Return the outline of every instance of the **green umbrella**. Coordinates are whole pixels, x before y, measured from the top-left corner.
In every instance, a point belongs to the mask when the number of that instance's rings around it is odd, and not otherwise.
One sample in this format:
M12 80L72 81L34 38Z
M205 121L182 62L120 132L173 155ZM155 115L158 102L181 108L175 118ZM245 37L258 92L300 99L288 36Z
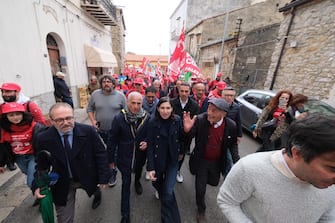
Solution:
M57 174L52 172L50 174L50 171L52 164L51 154L47 151L43 150L42 151L38 153L36 161L37 161L37 172L35 176L36 183L38 188L40 188L40 194L45 195L45 197L41 199L40 200L40 212L42 216L43 222L44 223L54 223L54 218L53 199L52 194L50 190L50 185L55 183L58 179L58 175Z

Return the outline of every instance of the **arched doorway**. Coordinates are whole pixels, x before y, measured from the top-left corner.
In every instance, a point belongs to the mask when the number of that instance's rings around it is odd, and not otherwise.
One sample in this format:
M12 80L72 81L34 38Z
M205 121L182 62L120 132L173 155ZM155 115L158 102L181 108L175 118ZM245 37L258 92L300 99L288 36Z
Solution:
M59 53L59 49L56 41L52 35L48 34L46 40L49 57L50 62L51 70L52 75L54 75L59 71L61 71L60 58Z

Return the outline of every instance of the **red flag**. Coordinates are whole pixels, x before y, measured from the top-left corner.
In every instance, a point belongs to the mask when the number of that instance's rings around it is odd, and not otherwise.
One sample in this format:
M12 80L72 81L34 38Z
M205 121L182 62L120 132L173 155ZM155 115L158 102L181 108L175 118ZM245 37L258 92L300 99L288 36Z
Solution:
M169 65L168 66L170 71L170 75L174 78L172 79L177 79L180 74L181 70L181 69L184 65L186 56L185 45L185 36L184 27L183 27L174 51L170 59Z
M143 57L141 66L142 72L145 72L147 64L149 63L149 60L145 57Z
M199 78L203 77L202 76L201 71L189 53L186 53L186 57L184 67L183 65L182 69L186 74L186 72L190 72L192 73L192 77Z
M162 75L160 61L158 58L157 62L156 73L161 81L162 78Z

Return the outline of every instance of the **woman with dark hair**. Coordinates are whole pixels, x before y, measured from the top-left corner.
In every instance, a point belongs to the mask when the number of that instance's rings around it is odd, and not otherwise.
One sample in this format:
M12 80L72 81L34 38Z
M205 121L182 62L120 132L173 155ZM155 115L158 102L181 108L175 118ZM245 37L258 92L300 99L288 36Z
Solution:
M174 192L174 186L176 182L176 178L178 169L178 162L184 153L181 140L184 133L182 126L182 121L180 117L174 114L171 102L169 97L161 97L157 105L154 117L153 116L149 123L148 134L148 147L147 156L148 160L147 169L149 173L150 179L153 183L153 185L158 192L161 203L161 219L163 223L177 223L181 222L178 208Z
M27 175L27 184L30 188L34 178L35 166L34 141L35 136L44 126L34 121L32 115L26 112L25 107L21 104L13 102L3 104L2 109L1 122L1 133L2 137L1 142L9 144L13 153L14 153L15 161L22 172Z
M280 149L282 145L281 137L286 130L288 126L291 121L291 117L289 114L288 109L293 97L292 93L288 90L282 90L277 93L263 110L261 115L258 120L256 124L255 130L253 131L253 135L255 138L258 136L262 139L263 143L262 147L257 151L259 152L264 151L268 151L278 149ZM274 118L276 121L276 125L272 128L265 128L263 124L267 121L273 120Z
M308 97L302 94L297 94L293 96L289 109L289 112L292 117L292 120L303 118L307 116L307 112L304 107L304 104L308 101Z

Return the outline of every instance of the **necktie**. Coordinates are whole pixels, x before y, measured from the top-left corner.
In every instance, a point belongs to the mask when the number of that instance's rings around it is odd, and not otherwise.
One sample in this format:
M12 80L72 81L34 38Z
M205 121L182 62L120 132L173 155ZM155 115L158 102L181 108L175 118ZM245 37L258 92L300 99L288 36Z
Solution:
M68 138L69 136L68 134L64 134L63 136L64 142L65 157L66 157L67 166L69 174L69 178L72 178L72 173L70 164L69 160L71 148Z
M71 147L68 139L69 135L68 134L64 134L63 136L64 140L64 147L67 153L68 152L71 150Z

